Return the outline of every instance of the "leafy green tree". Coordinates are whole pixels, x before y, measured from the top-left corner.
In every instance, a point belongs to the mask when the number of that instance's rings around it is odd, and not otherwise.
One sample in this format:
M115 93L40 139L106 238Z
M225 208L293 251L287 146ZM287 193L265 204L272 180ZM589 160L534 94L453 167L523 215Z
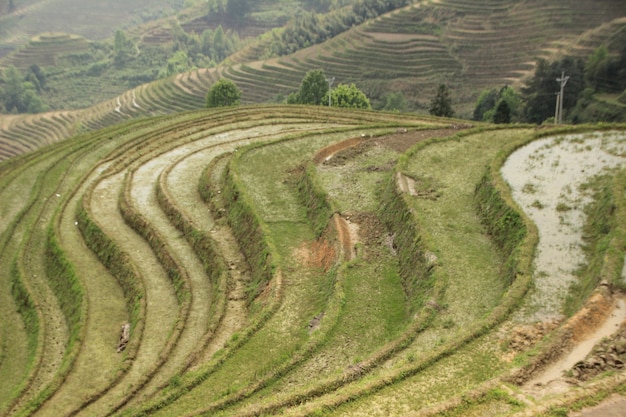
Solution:
M511 110L507 101L505 100L501 100L496 107L495 112L493 118L493 122L497 124L503 124L511 122Z
M42 69L36 64L32 64L29 68L27 73L25 77L25 81L32 82L38 92L40 92L47 89L47 80L46 75Z
M226 0L207 0L206 2L207 6L207 10L208 14L217 14L222 15L224 14L226 9L225 6L224 1Z
M495 107L498 94L496 89L482 91L477 101L473 114L473 120L478 121L484 121L486 113L491 110Z
M406 99L403 93L399 91L395 91L388 94L385 99L385 104L382 110L390 111L408 112L408 104Z
M45 111L46 109L44 104L37 92L36 88L32 83L28 82L23 82L22 105L25 112L30 113L40 113Z
M524 116L526 121L539 124L543 122L547 119L554 116L556 98L556 94L560 89L559 84L556 80L560 77L563 72L570 77L564 91L563 106L565 114L575 107L577 101L584 88L584 66L581 60L577 60L570 57L567 57L562 60L550 64L545 59L540 59L537 64L534 75L526 81L525 85L522 89L522 99L525 105L524 112Z
M437 90L436 96L431 100L431 104L428 112L432 115L442 117L452 117L454 114L451 103L451 99L450 94L448 87L444 84L440 84Z
M45 111L45 107L37 92L35 85L31 82L25 81L20 72L15 67L11 66L6 69L3 75L4 82L4 86L1 97L5 111L15 113L37 113Z
M602 45L593 52L589 57L585 65L585 78L587 82L587 85L597 91L600 90L606 90L605 84L609 77L608 75L610 62L609 61L608 48L604 45Z
M292 92L287 96L285 100L286 104L300 104L298 92Z
M159 76L161 77L165 77L181 73L189 70L193 68L193 65L191 61L186 52L182 50L177 50L167 61L165 68L160 71Z
M235 106L240 104L241 91L233 81L226 79L219 79L209 90L206 97L206 106L210 108L214 107Z
M331 97L331 102L332 106L350 108L367 109L371 109L371 105L369 100L365 94L361 90L357 88L355 84L351 83L350 85L344 84L339 84L336 88L332 90Z
M251 0L228 0L226 7L226 12L230 18L241 23L243 22L251 11Z
M319 105L326 101L328 97L329 86L323 70L319 69L317 70L311 70L307 72L301 83L297 96L297 104L306 104Z
M115 34L114 41L114 60L115 64L119 67L125 65L130 55L133 46L132 41L128 40L126 36L122 30L117 30Z
M497 123L509 123L520 120L519 116L521 107L521 97L519 93L509 86L505 86L498 91L495 89L483 91L477 102L477 105L474 111L474 120ZM496 116L499 107L501 111L506 111L508 115L503 119L504 115L501 113ZM506 106L502 105L501 102L506 102Z
M522 107L522 99L520 93L511 87L509 86L504 86L498 94L499 101L504 101L506 102L510 112L510 122L520 121L520 115ZM496 109L497 109L498 104L497 102Z

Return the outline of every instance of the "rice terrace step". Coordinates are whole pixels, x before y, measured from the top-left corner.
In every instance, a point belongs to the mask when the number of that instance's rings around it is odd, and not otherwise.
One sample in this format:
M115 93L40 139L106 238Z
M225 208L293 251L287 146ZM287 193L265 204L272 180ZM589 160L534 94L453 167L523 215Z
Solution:
M594 403L625 386L624 357L623 293L624 225L624 163L626 132L621 125L557 127L471 125L464 121L403 114L305 106L267 105L204 110L132 120L88 133L7 160L0 164L0 311L0 378L0 415L6 416L161 416L184 415L250 416L555 415ZM613 315L612 341L596 353L541 385L529 383ZM609 358L597 375L580 371L600 358ZM549 283L567 270L573 286ZM559 253L563 248L583 251L574 256Z

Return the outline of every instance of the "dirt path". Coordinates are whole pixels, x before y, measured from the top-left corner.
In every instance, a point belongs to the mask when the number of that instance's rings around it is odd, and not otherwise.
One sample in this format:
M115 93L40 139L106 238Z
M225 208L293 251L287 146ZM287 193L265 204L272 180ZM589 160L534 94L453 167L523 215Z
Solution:
M336 229L338 233L338 237L340 252L340 258L343 262L347 262L355 258L356 255L355 250L355 245L358 241L358 225L351 222L339 214L335 214L333 218Z
M572 413L570 417L622 417L626 416L626 399L625 397L614 394L597 406L578 412Z
M598 327L579 341L573 349L538 375L536 376L523 387L535 397L543 397L548 394L552 394L559 391L565 382L565 378L563 373L571 369L578 362L583 360L600 340L613 334L618 330L620 325L626 320L626 297L620 296L615 302L607 318L603 322L598 324Z

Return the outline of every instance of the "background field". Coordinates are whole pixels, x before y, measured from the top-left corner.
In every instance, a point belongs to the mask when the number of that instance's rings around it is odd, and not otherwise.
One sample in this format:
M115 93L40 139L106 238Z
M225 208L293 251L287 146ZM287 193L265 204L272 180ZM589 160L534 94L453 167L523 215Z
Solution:
M419 2L367 21L323 42L284 56L268 58L268 39L278 35L240 34L236 25L225 26L245 40L242 49L215 68L203 67L149 83L165 68L177 36L197 34L216 23L202 18L201 4L181 11L173 18L165 18L134 26L127 33L131 61L127 67L117 67L112 60L113 42L98 44L75 35L53 34L24 39L23 47L0 60L0 68L11 64L23 69L37 62L48 75L48 89L41 94L51 113L33 116L1 117L0 142L4 143L3 158L91 129L107 126L134 117L163 114L202 108L207 90L216 80L224 77L235 81L242 91L242 101L247 104L279 102L296 90L308 69L322 69L338 83L354 83L367 94L376 109L383 107L390 92L403 93L410 110L425 114L439 84L446 83L452 92L453 106L458 117L471 118L476 99L483 89L502 88L505 84L519 88L524 79L532 73L539 58L555 60L567 55L585 60L600 45L606 45L612 55L619 52L624 29L626 11L620 2L610 0L567 3L529 1L502 4L487 0L470 3L445 0L437 2ZM276 3L258 4L259 11L253 13L249 23L267 32L261 17L276 9ZM613 96L604 99L602 106L624 107ZM51 1L33 4L34 9L46 7L65 8ZM277 16L269 26L280 27L285 21ZM133 2L134 16L141 7ZM105 24L107 30L114 31L114 26Z

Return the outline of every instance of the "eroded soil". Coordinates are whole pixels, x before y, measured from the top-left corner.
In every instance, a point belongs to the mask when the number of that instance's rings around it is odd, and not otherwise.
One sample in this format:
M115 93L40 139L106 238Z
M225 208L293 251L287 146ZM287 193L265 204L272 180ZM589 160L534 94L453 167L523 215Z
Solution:
M514 198L537 225L540 237L535 263L535 288L513 320L519 323L517 329L530 325L529 337L517 337L518 341L532 345L564 319L559 311L570 284L576 281L575 271L584 256L582 250L582 225L585 218L583 210L591 197L581 191L581 185L613 168L624 166L624 136L616 131L591 135L571 135L561 139L547 138L533 142L513 153L501 171L512 188ZM585 306L562 327L564 344L552 356L555 361L544 366L524 387L527 394L536 399L544 398L552 394L566 392L583 381L604 370L623 370L623 360L620 356L622 335L617 331L626 320L626 306L623 294L611 294L609 287L597 291L588 301ZM599 356L591 351L602 339L615 337L615 343L605 348ZM605 415L603 411L589 411L582 414L588 416Z

